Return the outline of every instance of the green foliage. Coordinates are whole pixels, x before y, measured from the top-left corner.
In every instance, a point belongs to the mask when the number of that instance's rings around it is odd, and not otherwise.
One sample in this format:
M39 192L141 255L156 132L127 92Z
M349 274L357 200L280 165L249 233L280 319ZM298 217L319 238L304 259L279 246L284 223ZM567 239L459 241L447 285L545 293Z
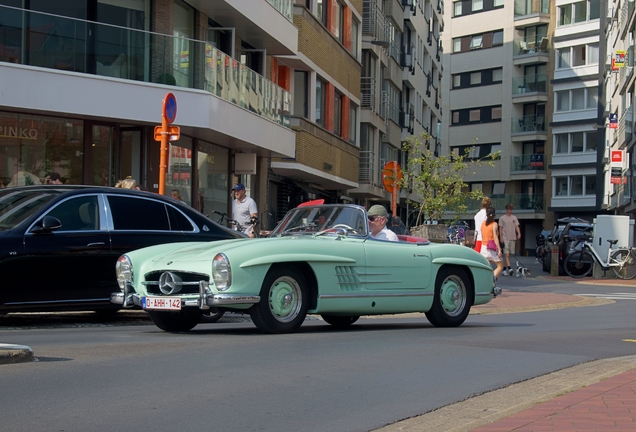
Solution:
M435 155L429 144L430 135L423 133L419 139L415 136L407 138L401 147L408 155L408 166L402 170L402 179L399 183L401 188L409 191L414 199L409 199L410 205L419 210L417 221L433 221L445 219L449 219L447 213L452 213L455 221L459 220L463 214L468 211L468 202L472 200L481 200L484 196L480 190L470 191L464 179L476 174L472 170L477 166L489 165L494 168L494 161L500 158L501 153L497 152L479 160L473 160L469 158L470 149L464 154Z

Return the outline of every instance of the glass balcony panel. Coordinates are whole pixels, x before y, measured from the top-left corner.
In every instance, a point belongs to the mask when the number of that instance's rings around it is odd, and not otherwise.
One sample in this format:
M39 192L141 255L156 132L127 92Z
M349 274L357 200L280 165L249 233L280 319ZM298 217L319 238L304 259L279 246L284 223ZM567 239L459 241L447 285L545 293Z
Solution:
M515 0L514 5L514 12L515 18L521 16L536 14L549 14L549 0Z
M526 75L519 77L513 77L512 89L513 95L520 94L535 92L547 92L547 78L546 74L534 74L532 75Z
M543 53L549 53L549 38L546 36L541 36L540 34L534 35L534 34L528 37L520 36L513 38L514 56L521 55Z
M511 132L514 133L532 132L535 133L539 132L541 133L545 132L545 116L535 115L525 115L527 116L515 117L511 117L512 124Z
M0 5L0 61L132 80L165 84L186 88L201 89L270 120L286 126L290 125L290 93L206 42L116 26L69 18Z
M293 6L294 0L265 0L283 15L283 16L291 22L293 22Z
M544 160L544 154L527 154L521 155L511 156L510 160L511 164L510 171L545 171L546 164Z

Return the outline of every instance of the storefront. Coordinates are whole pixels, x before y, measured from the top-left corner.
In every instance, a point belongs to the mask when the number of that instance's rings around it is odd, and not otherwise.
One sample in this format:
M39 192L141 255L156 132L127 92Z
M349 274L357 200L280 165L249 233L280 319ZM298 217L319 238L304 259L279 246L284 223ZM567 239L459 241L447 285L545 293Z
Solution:
M116 124L61 117L55 117L0 111L0 187L9 187L42 184L47 174L51 172L59 173L64 183L106 186L114 186L121 178L132 177L146 190L158 192L159 145L152 137L153 127ZM180 139L170 144L165 190L167 195L173 189L178 189L186 202L204 213L210 213L214 210L226 212L229 206L230 194L230 153L228 149L207 142L182 135Z

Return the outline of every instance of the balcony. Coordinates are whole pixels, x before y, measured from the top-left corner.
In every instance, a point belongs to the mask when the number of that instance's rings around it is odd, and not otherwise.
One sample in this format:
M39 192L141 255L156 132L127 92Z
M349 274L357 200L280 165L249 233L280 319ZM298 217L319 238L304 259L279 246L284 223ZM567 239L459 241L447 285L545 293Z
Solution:
M515 18L524 17L529 15L542 14L549 14L550 0L515 0L514 5L514 14Z
M547 163L545 163L544 158L544 154L527 154L525 155L518 155L510 157L510 172L516 172L539 171L545 172Z
M524 116L511 118L511 131L512 135L511 137L513 142L543 140L547 140L547 135L545 125L545 116L541 115L528 115Z
M547 78L546 74L535 74L533 75L526 75L518 77L513 77L512 84L512 92L513 96L518 95L524 95L530 93L547 93Z
M365 35L371 36L374 41L388 41L387 28L387 19L383 13L376 0L363 0L363 13L362 34Z
M265 0L273 7L278 11L288 20L293 23L293 8L294 0Z
M399 123L402 128L407 130L409 134L413 134L414 130L414 108L413 104L409 104L403 108L400 112L400 121Z
M370 109L372 112L377 113L376 88L376 79L371 77L361 77L361 108L366 109Z
M0 45L0 61L134 81L165 84L183 88L204 90L215 96L288 128L290 121L290 93L251 69L205 42L88 21L0 6L0 15L7 18L0 27L0 33L6 45ZM13 41L8 51L6 41ZM29 27L23 27L23 23L30 23ZM22 45L22 41L29 41L27 45Z
M513 41L513 65L519 65L537 63L547 63L549 60L549 48L550 50L549 38L545 37L534 37L530 38L522 37L515 37Z
M358 181L359 179L359 184L374 184L374 171L375 167L373 153L372 151L360 151L359 170Z

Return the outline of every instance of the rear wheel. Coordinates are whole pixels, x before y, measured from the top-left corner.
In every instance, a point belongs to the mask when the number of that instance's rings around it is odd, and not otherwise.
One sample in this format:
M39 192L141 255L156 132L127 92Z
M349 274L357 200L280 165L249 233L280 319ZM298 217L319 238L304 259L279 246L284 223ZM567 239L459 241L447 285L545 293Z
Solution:
M426 314L427 319L435 326L440 327L455 327L460 325L464 322L468 315L473 301L473 288L471 282L466 273L462 268L451 266L446 266L441 268L436 277L434 298L432 307Z
M193 309L191 310L183 310L179 312L171 312L147 311L151 319L156 326L162 330L169 332L185 332L190 330L198 324L202 316L202 313L200 309Z
M267 333L288 333L297 330L301 325L306 317L308 306L308 288L304 277L300 271L293 267L275 267L270 270L263 283L260 294L261 301L250 308L250 316L258 329Z
M574 278L582 278L590 274L593 268L593 259L591 254L586 251L574 251L567 256L563 264L563 267L566 274Z
M358 320L360 316L343 316L325 315L321 315L322 319L329 324L337 328L345 328L350 326Z
M633 279L636 275L636 252L633 250L625 249L621 249L612 253L610 259L610 263L618 262L623 264L620 266L616 266L612 267L615 273L617 278L626 280Z

